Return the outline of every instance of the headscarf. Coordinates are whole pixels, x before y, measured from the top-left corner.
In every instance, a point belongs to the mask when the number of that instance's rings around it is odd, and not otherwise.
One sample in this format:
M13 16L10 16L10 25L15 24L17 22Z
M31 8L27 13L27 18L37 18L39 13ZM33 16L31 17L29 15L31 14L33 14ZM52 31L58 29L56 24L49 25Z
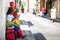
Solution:
M10 2L10 5L14 5L14 2Z

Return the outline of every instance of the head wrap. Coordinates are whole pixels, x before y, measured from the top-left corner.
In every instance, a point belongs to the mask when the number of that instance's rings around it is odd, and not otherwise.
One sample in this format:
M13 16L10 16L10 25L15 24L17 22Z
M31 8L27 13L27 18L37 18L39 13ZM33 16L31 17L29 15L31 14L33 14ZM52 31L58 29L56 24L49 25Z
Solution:
M10 5L13 5L14 3L15 2L10 2Z

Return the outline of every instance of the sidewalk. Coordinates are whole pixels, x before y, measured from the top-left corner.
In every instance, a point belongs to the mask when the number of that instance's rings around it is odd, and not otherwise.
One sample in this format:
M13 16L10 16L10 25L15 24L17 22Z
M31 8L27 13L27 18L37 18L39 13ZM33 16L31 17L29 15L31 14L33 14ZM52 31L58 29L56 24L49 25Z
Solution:
M58 18L56 18L56 22L55 20L54 25L59 26L60 26L60 19ZM41 17L47 19L51 21L51 18L48 16L44 16L46 17Z

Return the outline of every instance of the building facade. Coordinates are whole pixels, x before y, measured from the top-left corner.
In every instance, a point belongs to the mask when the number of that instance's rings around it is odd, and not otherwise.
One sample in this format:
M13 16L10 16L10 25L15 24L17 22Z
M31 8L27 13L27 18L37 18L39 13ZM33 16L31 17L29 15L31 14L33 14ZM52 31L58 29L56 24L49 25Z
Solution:
M60 0L52 0L52 8L54 6L57 10L57 18L60 18Z
M5 36L6 24L5 26L6 20L6 16L7 8L9 5L9 0L0 0L0 40L5 40Z
M47 7L49 6L46 5L48 1L50 1L50 3L51 3L53 4L48 4L52 7L54 6L56 8L57 12L56 11L57 15L57 18L60 18L60 0L44 0L40 0L40 12L42 7L48 8ZM50 12L48 13L49 15L50 17ZM51 6L51 5L52 5L53 6ZM50 7L50 9L51 9L51 8Z

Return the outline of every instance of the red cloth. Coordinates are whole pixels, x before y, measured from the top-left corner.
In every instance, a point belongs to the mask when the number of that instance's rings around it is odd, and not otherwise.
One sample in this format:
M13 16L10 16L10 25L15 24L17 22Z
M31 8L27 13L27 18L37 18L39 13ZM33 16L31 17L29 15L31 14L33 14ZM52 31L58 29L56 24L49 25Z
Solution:
M23 35L22 30L18 30L16 31L17 33L18 38L23 37Z
M18 15L17 12L13 12L12 15L15 17Z
M7 36L8 40L15 40L13 32L12 34L7 34Z
M7 39L10 40L15 40L14 33L14 29L7 29Z
M14 4L14 2L10 2L10 5Z
M13 12L12 14L14 17L18 16L18 13L17 12ZM15 10L17 8L15 7L12 9Z
M10 33L14 33L14 29L7 29L7 34Z

